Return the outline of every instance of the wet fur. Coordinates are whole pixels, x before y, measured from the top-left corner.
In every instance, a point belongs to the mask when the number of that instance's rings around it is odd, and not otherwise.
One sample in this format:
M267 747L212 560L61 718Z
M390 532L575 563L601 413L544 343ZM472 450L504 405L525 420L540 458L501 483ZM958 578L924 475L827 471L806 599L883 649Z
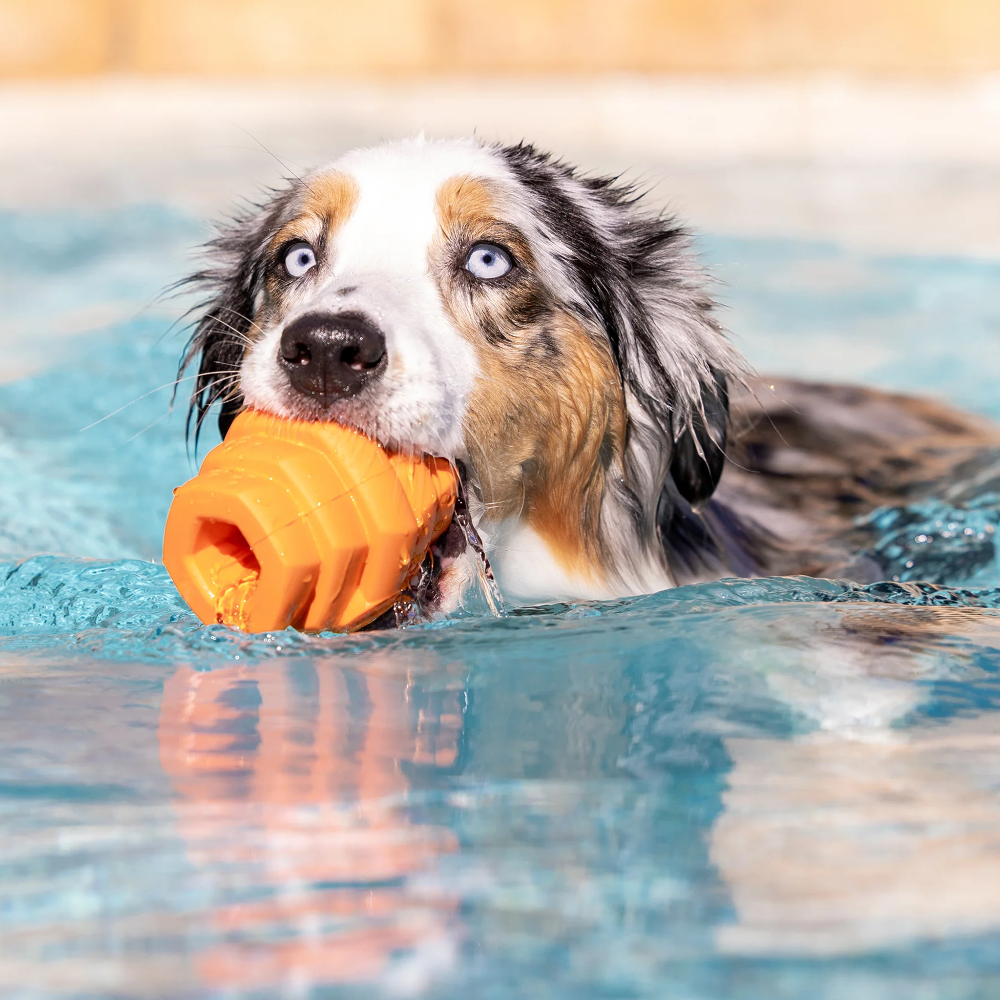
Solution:
M961 464L1000 447L996 428L941 406L867 390L748 381L741 360L720 331L705 278L692 255L688 235L671 217L647 212L633 189L612 178L589 178L527 145L496 147L468 144L399 144L371 152L379 168L451 155L482 166L443 174L434 194L435 232L426 249L426 272L440 301L440 335L468 345L475 359L476 377L466 389L444 387L442 406L461 414L450 457L463 462L471 517L502 551L505 525L522 525L539 537L574 592L557 596L616 596L722 576L785 573L872 575L872 567L852 564L849 534L856 515L942 481ZM209 249L214 263L190 280L209 294L181 365L200 359L191 413L196 432L217 402L222 434L242 405L248 357L265 330L288 320L297 294L275 270L282 244L309 228L320 252L333 245L359 199L348 161L295 182L222 230ZM347 421L397 447L435 451L440 437L411 436L398 418L380 424L375 392L328 414L293 408L293 415ZM508 246L517 265L510 275L484 286L461 267L470 246L485 239ZM350 283L327 294L349 298L358 291ZM407 372L400 362L393 391L406 384Z

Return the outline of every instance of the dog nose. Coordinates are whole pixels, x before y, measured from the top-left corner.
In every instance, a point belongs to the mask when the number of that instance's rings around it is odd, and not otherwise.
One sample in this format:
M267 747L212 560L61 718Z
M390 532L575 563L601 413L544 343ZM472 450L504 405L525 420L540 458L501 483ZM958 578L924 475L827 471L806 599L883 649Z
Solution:
M281 362L287 371L292 385L301 392L332 401L356 395L381 369L386 355L385 336L365 316L355 313L337 314L307 314L295 320L284 331L281 338L279 354Z

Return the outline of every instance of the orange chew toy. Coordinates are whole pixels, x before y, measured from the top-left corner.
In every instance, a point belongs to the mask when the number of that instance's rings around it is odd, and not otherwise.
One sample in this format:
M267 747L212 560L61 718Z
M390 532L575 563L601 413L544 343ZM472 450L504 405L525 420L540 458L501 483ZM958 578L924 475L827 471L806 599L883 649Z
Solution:
M431 457L413 458L389 452L362 434L335 424L285 420L247 409L236 418L223 443L208 453L197 476L175 490L165 529L163 562L181 595L203 622L234 625L250 632L274 631L290 626L306 631L358 629L390 607L419 567L429 545L445 530L451 520L457 495L457 478L448 460Z

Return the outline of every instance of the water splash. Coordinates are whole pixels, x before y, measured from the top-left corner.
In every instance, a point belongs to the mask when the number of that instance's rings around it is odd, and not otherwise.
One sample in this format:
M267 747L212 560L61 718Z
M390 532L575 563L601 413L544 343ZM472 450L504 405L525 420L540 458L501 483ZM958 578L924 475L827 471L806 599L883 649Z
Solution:
M990 490L966 506L954 506L944 501L928 500L902 507L880 508L860 521L858 527L877 536L875 543L863 553L881 566L887 578L896 581L932 580L945 584L995 585L1000 579L996 541L997 526L1000 522L1000 498Z
M106 562L46 556L0 566L0 648L24 652L40 658L85 652L103 659L151 660L182 659L206 667L236 657L245 661L335 653L354 657L363 652L406 646L432 648L445 643L458 649L466 642L468 655L516 633L543 631L588 620L600 628L613 630L632 625L692 617L708 617L729 609L812 604L865 604L913 607L1000 610L1000 588L965 588L913 582L886 582L867 585L802 577L723 580L610 602L578 602L516 608L504 617L486 618L463 612L435 622L415 621L402 632L303 635L292 630L251 636L223 625L203 626L186 606L161 565L133 560Z
M456 506L455 517L465 536L466 540L476 557L477 580L480 592L487 604L490 613L495 617L506 617L506 611L504 600L481 539L464 502Z

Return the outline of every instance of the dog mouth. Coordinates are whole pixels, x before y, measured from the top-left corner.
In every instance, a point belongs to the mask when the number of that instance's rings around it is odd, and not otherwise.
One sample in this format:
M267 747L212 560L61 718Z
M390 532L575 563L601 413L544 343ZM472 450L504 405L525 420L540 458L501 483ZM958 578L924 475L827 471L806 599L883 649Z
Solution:
M431 546L416 573L391 607L366 627L370 630L392 629L431 621L453 597L443 579L459 559L467 559L473 575L468 582L477 586L491 614L501 616L505 613L502 596L467 502L471 485L468 469L442 441L442 447L427 447L436 435L420 429L412 410L399 414L393 403L390 384L383 379L389 364L384 335L364 317L351 313L334 315L311 313L292 322L283 330L273 356L281 375L276 386L273 366L268 380L272 388L255 398L247 392L245 404L288 419L337 424L350 428L377 442L389 452L426 453L453 461L458 480L458 495L452 519L446 530ZM465 567L459 571L468 578Z
M471 552L474 560L480 589L493 616L502 617L506 615L503 599L481 538L473 522L467 503L467 471L464 463L457 459L454 464L458 474L459 488L452 520L445 532L431 545L417 573L396 600L393 606L364 628L371 631L401 628L430 621L441 611L445 595L441 586L443 576L456 561Z

